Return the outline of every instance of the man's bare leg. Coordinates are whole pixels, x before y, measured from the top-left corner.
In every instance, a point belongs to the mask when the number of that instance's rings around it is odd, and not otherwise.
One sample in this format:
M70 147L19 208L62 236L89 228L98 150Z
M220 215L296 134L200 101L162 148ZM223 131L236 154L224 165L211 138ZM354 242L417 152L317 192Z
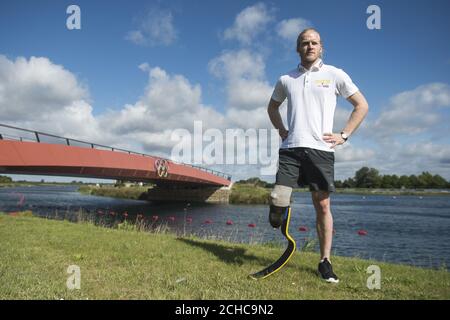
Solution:
M333 268L330 262L331 251L333 232L333 220L330 208L330 197L329 192L321 191L312 192L313 203L316 211L316 224L318 236L320 244L321 260L318 266L318 271L322 279L328 282L334 283L338 283L339 279L333 271Z
M333 230L333 219L330 208L330 196L329 192L323 191L315 191L311 193L313 202L316 212L316 225L320 246L321 260L326 258L330 260L332 242Z

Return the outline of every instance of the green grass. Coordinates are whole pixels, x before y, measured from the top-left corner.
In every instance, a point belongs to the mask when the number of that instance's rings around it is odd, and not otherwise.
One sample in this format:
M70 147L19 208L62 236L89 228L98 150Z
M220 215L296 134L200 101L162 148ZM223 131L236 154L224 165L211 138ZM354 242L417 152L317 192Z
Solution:
M233 184L231 192L229 202L233 204L269 204L269 201L271 189L261 187L249 184Z
M120 187L108 186L97 187L88 185L89 186L82 186L77 190L81 193L91 195L111 197L118 198L139 200L145 198L145 194L149 187L147 186Z
M269 278L257 281L249 279L247 275L264 267L278 258L283 250L277 246L235 244L222 241L203 240L191 237L177 237L173 234L140 232L121 229L110 229L96 226L91 223L73 223L19 215L13 216L0 214L0 233L2 237L2 248L0 252L0 299L7 299L450 299L450 274L444 270L431 270L350 258L334 257L333 264L342 280L338 285L323 283L314 273L319 255L308 252L297 252L287 266ZM369 290L366 286L367 277L366 268L373 263L380 266L382 275L381 290ZM67 290L66 283L69 276L67 269L69 265L79 265L81 272L81 290Z

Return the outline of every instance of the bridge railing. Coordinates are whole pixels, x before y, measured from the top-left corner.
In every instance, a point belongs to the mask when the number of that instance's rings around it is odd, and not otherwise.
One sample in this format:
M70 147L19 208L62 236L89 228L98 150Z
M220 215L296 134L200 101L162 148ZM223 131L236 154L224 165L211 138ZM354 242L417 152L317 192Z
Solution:
M64 137L47 133L31 130L21 128L3 124L0 124L0 140L11 140L27 142L33 142L42 143L40 142L59 144L64 144L70 146L77 146L90 148L100 150L104 150L124 153L162 159L181 165L190 167L219 176L231 181L231 176L222 172L207 168L175 161L168 159L153 156L120 148L112 147L90 142Z

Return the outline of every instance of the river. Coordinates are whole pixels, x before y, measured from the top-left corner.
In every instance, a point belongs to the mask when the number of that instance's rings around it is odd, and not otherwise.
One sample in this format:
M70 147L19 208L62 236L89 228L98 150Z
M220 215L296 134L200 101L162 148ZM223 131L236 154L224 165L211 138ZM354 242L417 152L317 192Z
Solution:
M333 240L333 255L357 257L430 268L450 267L450 197L442 196L397 196L332 194L332 203L335 234ZM234 242L253 243L273 242L284 243L284 239L279 230L272 229L268 222L268 205L155 204L144 201L127 200L78 194L76 186L37 186L28 187L0 188L0 211L8 212L31 210L35 215L60 219L75 219L80 211L98 221L103 221L107 224L120 223L124 218L124 212L128 214L127 220L134 221L140 213L152 226L165 225L178 234L194 234L201 237L221 239ZM296 193L293 196L290 232L300 248L308 241L316 238L315 225L315 214L309 193Z

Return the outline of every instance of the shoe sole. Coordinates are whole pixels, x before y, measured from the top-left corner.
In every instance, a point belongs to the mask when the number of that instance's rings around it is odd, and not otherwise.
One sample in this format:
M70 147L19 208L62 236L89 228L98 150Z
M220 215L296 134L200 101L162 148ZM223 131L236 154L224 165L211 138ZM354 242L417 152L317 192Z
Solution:
M318 277L322 280L328 283L339 283L339 279L330 278L326 279L321 276L320 272L317 272Z
M329 283L339 283L339 279L330 278L328 279L322 279Z

